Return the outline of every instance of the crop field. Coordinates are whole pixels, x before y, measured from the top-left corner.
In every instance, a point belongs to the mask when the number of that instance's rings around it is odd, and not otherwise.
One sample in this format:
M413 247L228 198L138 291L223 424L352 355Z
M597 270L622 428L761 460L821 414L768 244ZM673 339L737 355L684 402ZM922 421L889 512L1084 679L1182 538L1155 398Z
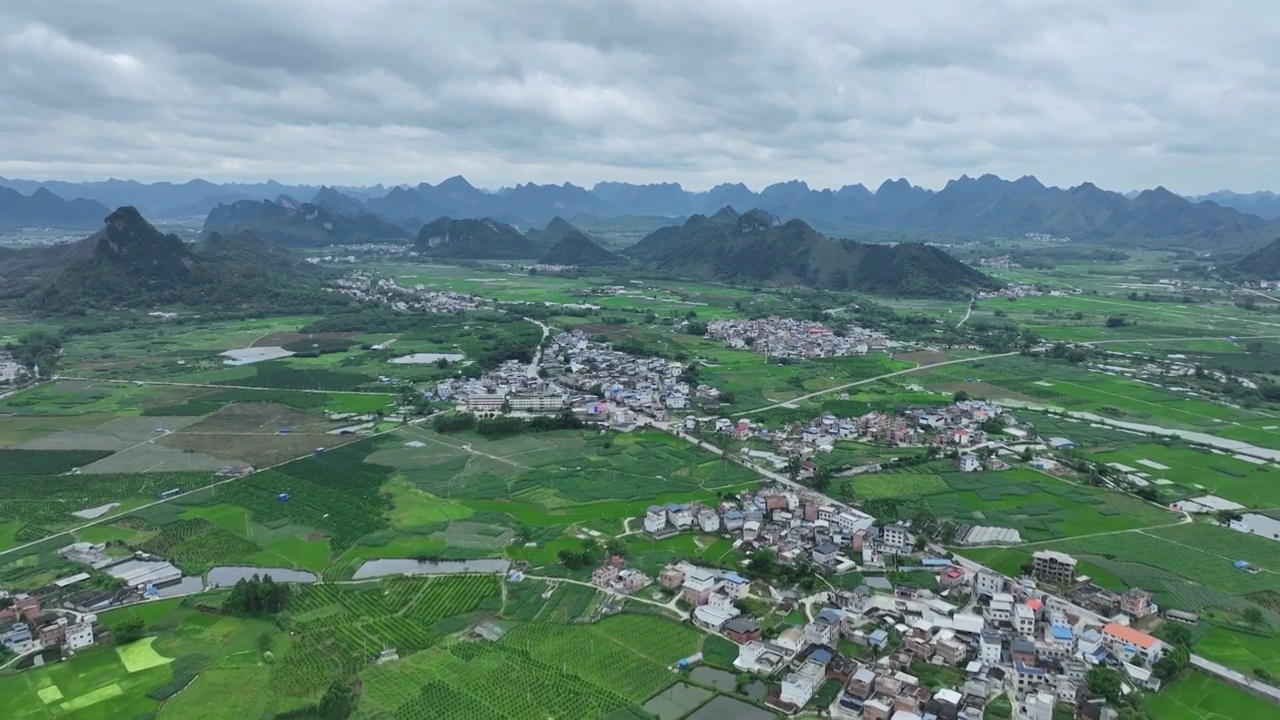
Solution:
M611 507L603 513L601 503L626 500L634 504L624 517L641 511L647 502L662 496L724 490L754 481L753 472L722 460L663 433L644 432L606 437L587 437L575 432L538 433L491 441L475 436L444 436L419 428L409 428L395 434L406 441L424 443L424 448L401 447L371 455L370 461L393 465L406 479L432 495L478 507L467 500L504 500L514 514L520 506L541 508L543 517L559 522L586 520L596 516L619 516Z
M735 395L733 408L750 409L776 402L786 401L801 395L913 367L914 363L890 359L886 354L817 359L809 362L782 364L768 362L763 355L746 350L732 350L719 341L688 335L673 335L672 339L680 344L690 354L703 360L700 373L701 380Z
M1100 532L1124 530L1175 522L1177 517L1166 511L1124 494L1076 485L1027 469L1013 469L996 472L963 473L952 471L946 460L930 464L855 477L846 484L855 498L864 499L864 509L880 518L891 520L907 519L914 504L924 503L940 518L966 523L1015 528L1027 542Z
M1191 672L1188 676L1164 688L1159 694L1146 694L1144 705L1153 716L1165 720L1249 720L1274 716L1275 706L1267 701L1219 680L1197 672Z
M0 519L16 523L14 533L7 544L0 535L0 551L17 544L37 540L73 525L82 524L86 521L70 514L113 503L153 502L160 492L174 488L190 490L205 486L216 478L210 473L168 473L101 475L70 475L66 474L44 475L9 475L0 468L0 484L4 489L4 499L0 500ZM61 451L54 451L51 457L65 459Z
M240 564L261 550L258 546L203 519L191 519L164 526L159 533L141 545L140 550L168 559L189 572L198 572L216 565Z
M1250 507L1269 508L1280 507L1280 468L1270 464L1260 465L1237 459L1231 456L1171 442L1167 444L1149 443L1091 455L1092 459L1107 463L1120 463L1147 473L1154 479L1164 479L1177 483L1177 487L1161 486L1161 492L1176 492L1178 498L1211 493ZM1156 469L1142 464L1141 459L1163 465L1168 469Z
M1270 437L1270 446L1280 447L1280 432L1248 428L1245 424L1267 419L1257 413L1214 403L1113 375L1090 371L1050 360L1014 356L983 361L970 365L945 366L906 376L931 388L958 383L984 383L1001 387L1024 395L1045 406L1110 415L1127 421L1152 424L1163 427L1197 430L1231 435L1246 429L1255 442Z
M433 646L446 636L466 628L469 623L459 618L478 611L496 613L501 603L498 580L484 576L451 576L427 579L398 578L383 585L347 588L325 585L302 588L290 606L290 626L299 634L289 652L283 656L271 682L274 691L290 697L306 698L321 690L335 677L364 668L383 648L394 647L404 657Z
M1195 642L1194 649L1195 653L1249 675L1259 668L1273 674L1280 672L1280 647L1275 636L1238 631L1216 625L1212 625L1202 637Z
M390 665L371 668L362 674L367 701L382 711L404 718L491 718L604 717L641 703L672 683L672 673L666 667L696 650L702 633L667 620L644 615L632 616L625 614L589 625L533 623L519 625L497 642L456 642L445 647L432 648Z
M1280 591L1280 575L1267 567L1276 567L1274 551L1266 546L1272 541L1209 525L1193 524L1056 541L1041 546L1069 553L1105 571L1106 578L1115 578L1115 582L1099 581L1103 586L1141 587L1152 592L1161 606L1197 611L1207 606L1254 597L1259 593ZM1002 552L997 567L1014 570L1033 548L1023 548ZM1254 563L1254 557L1263 571L1252 573L1233 567L1234 559L1244 559ZM975 557L981 557L985 551L973 551Z
M549 581L525 581L509 586L507 603L503 609L503 616L514 620L548 622L574 622L584 617L600 598L600 593L594 589L573 583Z

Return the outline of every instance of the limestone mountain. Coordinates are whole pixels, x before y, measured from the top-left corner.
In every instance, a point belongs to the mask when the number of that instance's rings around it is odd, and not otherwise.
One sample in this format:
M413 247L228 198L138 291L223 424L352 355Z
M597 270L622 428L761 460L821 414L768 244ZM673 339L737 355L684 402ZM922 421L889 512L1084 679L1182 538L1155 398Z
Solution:
M514 227L488 218L455 220L448 217L442 217L422 227L414 243L416 251L424 255L462 259L530 259L539 257L542 253L537 243L519 232Z
M311 204L325 209L338 215L350 217L357 217L368 212L361 201L332 187L322 185L310 201Z
M732 282L866 291L897 295L958 297L978 288L998 287L1000 283L959 261L937 248L917 243L900 243L896 245L867 244L827 238L799 219L782 222L760 209L738 214L731 208L724 208L711 217L695 215L681 226L658 230L629 250L628 254L670 274Z
M407 230L366 212L352 216L340 214L321 206L309 203L299 203L286 195L275 201L244 201L218 205L207 215L202 232L207 235L215 232L229 234L248 231L267 241L293 247L308 247L369 242L402 242L411 236Z
M1225 275L1244 278L1270 280L1280 279L1280 238L1278 238L1251 252L1236 262L1223 268L1222 271Z
M107 216L104 227L86 240L58 249L43 249L46 266L25 278L24 297L31 308L51 313L81 312L88 309L141 308L175 304L227 307L268 306L276 308L326 304L322 273L291 252L246 233L224 236L216 233L200 243L187 244L175 235L159 232L133 207L121 207Z
M602 247L582 232L574 230L561 237L540 259L540 263L550 265L565 265L585 267L622 265L627 263L626 258Z
M67 200L42 187L35 189L28 197L16 190L0 186L0 227L21 228L91 228L97 226L109 211L107 207L92 200L82 199Z

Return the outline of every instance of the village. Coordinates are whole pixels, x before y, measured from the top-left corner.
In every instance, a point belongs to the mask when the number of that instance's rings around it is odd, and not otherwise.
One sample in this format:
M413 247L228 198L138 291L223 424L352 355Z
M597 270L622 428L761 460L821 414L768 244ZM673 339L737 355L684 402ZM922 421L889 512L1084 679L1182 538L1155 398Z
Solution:
M335 281L334 285L337 292L353 297L364 302L373 301L385 302L392 309L400 312L415 311L434 313L458 313L479 308L486 302L479 297L450 291L433 291L420 284L409 287L401 286L392 278L384 277L370 271L354 271Z
M733 319L710 321L707 326L707 336L719 340L736 349L748 349L769 357L807 359L867 354L870 350L885 350L891 342L884 334L854 326L834 330L821 323L772 316L755 320Z
M713 505L671 503L649 508L643 519L644 532L659 539L687 530L735 537L735 548L748 558L767 548L780 564L806 563L823 579L804 597L762 575L749 558L740 570L706 567L685 561L663 567L654 579L615 556L593 572L591 583L620 595L636 595L657 583L655 598L673 597L692 623L737 645L733 671L772 680L766 705L790 715L808 707L821 687L835 680L841 689L825 710L836 718L979 720L987 704L1007 697L1024 719L1051 720L1060 704L1071 706L1083 717L1100 720L1118 717L1084 682L1091 667L1118 668L1130 689L1159 689L1155 668L1167 649L1161 641L1134 626L1160 613L1149 592L1136 588L1119 595L1102 590L1077 573L1075 557L1052 551L1037 551L1026 576L1014 579L948 554L936 546L921 548L907 525L877 525L871 516L813 493L774 486ZM892 571L932 576L933 587L893 580L884 563L892 557ZM851 569L864 573L865 583L843 588L837 578ZM1195 622L1196 618L1170 610L1165 621ZM804 622L792 622L798 609Z

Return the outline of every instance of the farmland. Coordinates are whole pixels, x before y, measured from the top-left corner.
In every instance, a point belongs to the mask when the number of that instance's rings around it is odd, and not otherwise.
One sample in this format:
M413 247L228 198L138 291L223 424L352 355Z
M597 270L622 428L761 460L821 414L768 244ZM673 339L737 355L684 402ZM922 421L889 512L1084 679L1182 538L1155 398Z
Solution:
M555 625L535 622L519 625L497 642L454 643L415 654L396 664L371 668L362 674L367 700L376 708L405 718L450 717L537 718L552 717L601 717L640 704L671 683L673 677L667 667L696 650L701 639L699 632L657 617L624 614L589 625Z
M857 477L845 483L852 497L864 500L864 508L878 517L893 521L907 518L916 504L925 504L937 517L972 524L987 524L1018 529L1024 541L1030 542L1100 532L1130 529L1175 522L1177 517L1161 509L1126 495L1075 484L1027 469L1014 469L996 472L962 473L954 471L945 460L929 464Z
M1193 671L1185 678L1177 681L1157 694L1148 694L1145 699L1145 707L1159 720L1247 720L1272 716L1275 711L1272 704L1222 681Z

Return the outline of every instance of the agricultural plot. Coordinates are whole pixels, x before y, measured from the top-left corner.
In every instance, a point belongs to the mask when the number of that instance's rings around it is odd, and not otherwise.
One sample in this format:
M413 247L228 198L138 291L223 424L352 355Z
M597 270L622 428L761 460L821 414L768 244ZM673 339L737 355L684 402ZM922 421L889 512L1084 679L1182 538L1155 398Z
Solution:
M1267 701L1219 680L1197 672L1191 672L1185 677L1164 688L1157 694L1148 694L1145 698L1145 706L1152 715L1163 720L1249 720L1274 716L1275 706Z
M242 564L261 550L258 546L203 519L190 519L164 526L153 538L141 544L139 550L165 558L189 572L199 572L213 566Z
M501 604L498 579L488 576L450 576L430 579L398 578L383 585L347 589L332 585L309 586L301 590L290 606L290 624L298 634L298 640L281 660L279 671L272 679L273 690L291 697L308 697L343 672L353 672L363 668L385 647L394 647L404 657L435 645L447 635L465 629L468 623L454 620L476 612L496 612Z
M206 486L216 478L211 473L151 473L112 475L38 475L0 476L4 497L0 502L0 519L17 523L13 540L17 542L30 542L45 537L69 526L84 523L82 518L74 517L72 513L115 503L153 502L161 492L175 488L193 490ZM0 550L12 546L0 544Z
M635 624L611 625L626 614L593 625L530 623L516 627L497 642L458 642L405 658L396 666L371 668L362 674L367 699L381 710L399 718L489 718L604 717L639 704L671 683L671 674L666 665L696 649L700 633L664 619L638 615ZM657 636L644 649L664 657L661 661L630 649L638 634Z
M1214 625L1195 642L1194 649L1195 653L1248 675L1253 674L1256 669L1261 669L1273 674L1280 673L1280 648L1277 644L1275 636L1267 634L1253 634L1242 630L1238 631Z
M1196 611L1231 598L1280 589L1280 579L1271 571L1251 573L1234 567L1232 555L1217 554L1180 541L1200 539L1202 530L1186 530L1197 526L1186 525L1147 531L1089 537L1052 543L1048 546L1094 563L1109 571L1128 586L1138 586L1153 592L1160 605ZM1218 530L1223 534L1210 539L1211 547L1221 547L1217 543L1248 537L1230 530L1205 527L1204 530ZM1176 531L1167 539L1163 534ZM1257 537L1258 542L1271 542Z
M574 622L582 619L599 600L600 594L596 589L572 583L558 583L554 581L527 581L509 586L508 599L503 609L504 617L517 620L547 622Z
M1159 490L1179 499L1206 494L1214 494L1250 507L1269 508L1280 507L1280 469L1273 465L1258 465L1228 455L1195 448L1190 445L1145 443L1121 449L1095 454L1091 459L1107 463L1119 463L1145 472L1154 480L1168 480L1177 486L1161 485ZM1143 460L1163 465L1164 469L1151 468Z
M947 462L941 462L856 477L846 485L855 497L864 499L864 509L879 518L890 521L906 519L916 504L924 503L939 517L957 522L1017 529L1024 541L1032 542L1099 532L1133 529L1177 521L1171 513L1124 494L1076 485L1030 470L1018 468L996 472L963 473L951 471Z
M401 447L375 454L370 460L394 465L404 478L429 494L477 508L482 506L470 501L504 499L504 511L516 514L521 507L541 509L536 524L545 524L547 516L574 521L602 517L628 517L644 509L646 502L662 496L720 491L755 481L755 474L740 466L726 462L663 433L643 433L585 438L578 432L537 433L490 441L476 436L442 436L416 427L395 433L402 441ZM627 507L613 508L613 501L628 501ZM402 443L417 441L422 447L409 447Z

